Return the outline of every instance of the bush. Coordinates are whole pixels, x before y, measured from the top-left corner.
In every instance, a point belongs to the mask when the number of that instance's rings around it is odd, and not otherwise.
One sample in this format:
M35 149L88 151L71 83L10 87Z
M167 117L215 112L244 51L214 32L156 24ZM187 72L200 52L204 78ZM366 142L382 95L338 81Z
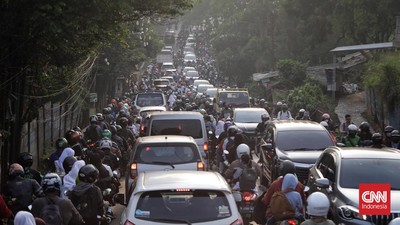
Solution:
M286 60L280 60L277 64L277 68L281 77L282 77L284 81L288 86L288 88L296 87L300 84L304 83L304 82L306 78L306 74L307 64L302 64L301 62L289 59L284 59Z

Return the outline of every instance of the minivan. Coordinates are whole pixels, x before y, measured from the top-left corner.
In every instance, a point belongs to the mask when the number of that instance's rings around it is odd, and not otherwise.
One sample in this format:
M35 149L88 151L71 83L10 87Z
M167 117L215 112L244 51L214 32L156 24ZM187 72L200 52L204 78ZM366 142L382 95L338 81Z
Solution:
M208 149L208 141L206 129L204 119L202 114L198 112L180 111L182 112L174 111L166 111L164 112L155 112L150 115L148 119L146 130L144 132L146 136L163 135L177 135L190 136L194 138L204 158Z
M150 106L162 106L166 107L167 105L165 97L163 93L161 92L140 92L142 93L138 93L135 98L134 105L136 108L136 109L140 110L140 108Z

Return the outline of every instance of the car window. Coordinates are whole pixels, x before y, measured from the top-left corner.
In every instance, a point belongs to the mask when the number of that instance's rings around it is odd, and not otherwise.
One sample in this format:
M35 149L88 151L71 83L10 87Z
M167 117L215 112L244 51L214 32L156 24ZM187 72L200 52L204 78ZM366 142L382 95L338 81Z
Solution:
M389 183L392 190L400 190L400 164L398 159L383 159L375 158L365 159L343 158L341 162L340 175L340 181L339 185L344 188L350 188L359 189L359 184L366 183Z
M244 111L235 111L234 116L234 122L245 123L260 123L261 121L261 115L262 115L266 113L265 111L257 110L248 110Z
M223 192L211 190L188 190L182 189L180 190L171 190L146 192L142 193L137 203L135 213L135 218L150 221L155 220L162 221L162 219L173 219L185 221L192 223L198 223L223 219L232 216L232 211L227 198Z
M282 150L290 151L297 150L323 150L328 147L334 145L328 133L322 130L287 130L283 131L279 131L277 134L276 147Z
M158 135L179 135L190 136L194 138L195 139L203 138L203 132L201 121L198 119L183 119L179 120L153 120L152 124L151 125L151 136Z
M186 76L189 77L198 77L199 75L198 71L190 70L188 72L187 70Z
M335 161L333 156L327 153L323 155L317 167L321 172L321 173L324 177L328 179L333 183L335 183L336 179L336 168Z
M226 104L231 105L235 107L249 107L249 97L247 93L243 92L221 92L219 95L219 101Z
M167 80L155 80L154 83L154 85L169 85L170 82Z
M164 103L162 94L158 93L146 93L144 94L139 94L137 95L136 104L137 105L140 107L151 106L162 106Z
M139 163L153 163L157 162L160 163L162 162L175 164L193 162L197 162L200 158L196 144L190 146L186 145L172 144L167 146L163 145L140 145L135 152L135 156L134 160Z

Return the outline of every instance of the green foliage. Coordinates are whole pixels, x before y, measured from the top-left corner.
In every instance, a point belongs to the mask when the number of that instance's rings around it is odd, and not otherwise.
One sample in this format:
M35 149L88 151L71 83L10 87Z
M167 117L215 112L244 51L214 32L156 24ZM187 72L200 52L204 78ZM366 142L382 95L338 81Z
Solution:
M298 87L290 91L287 97L287 101L289 105L293 112L297 112L299 109L303 108L311 113L309 114L312 115L319 109L325 109L329 108L329 104L326 97L321 88L319 84L311 81L307 81L304 85Z
M304 82L306 78L306 74L307 64L303 64L297 61L289 59L284 59L286 60L280 60L277 65L277 69L278 69L280 75L283 79L288 88L295 87Z
M400 53L389 53L379 58L378 60L372 61L368 63L364 79L364 84L366 87L373 88L380 91L381 96L384 96L383 100L389 105L392 106L400 99L400 66L399 62L400 58Z

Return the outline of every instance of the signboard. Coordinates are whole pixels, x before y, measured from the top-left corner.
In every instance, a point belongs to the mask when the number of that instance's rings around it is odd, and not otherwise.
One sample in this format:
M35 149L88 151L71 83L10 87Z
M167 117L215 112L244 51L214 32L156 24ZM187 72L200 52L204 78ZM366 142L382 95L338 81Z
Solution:
M97 93L90 93L89 95L90 101L91 103L96 102L97 102L98 96L97 98Z

